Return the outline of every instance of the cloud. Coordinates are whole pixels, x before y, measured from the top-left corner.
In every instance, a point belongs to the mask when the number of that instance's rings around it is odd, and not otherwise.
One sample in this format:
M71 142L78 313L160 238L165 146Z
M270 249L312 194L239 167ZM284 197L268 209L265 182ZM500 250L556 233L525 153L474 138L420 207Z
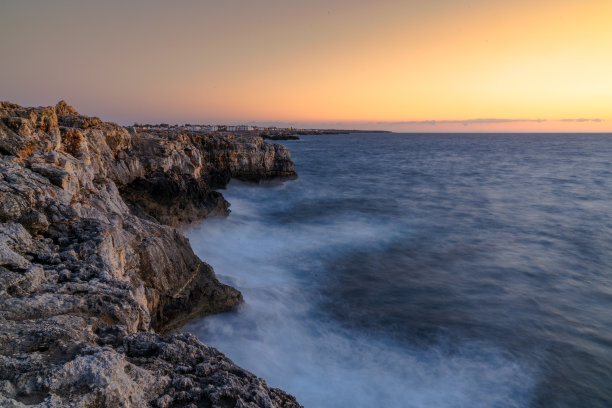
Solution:
M579 118L577 119L560 119L561 122L602 122L602 120L598 118L593 118L589 119L585 118Z
M545 119L513 119L491 118L478 118L476 119L454 120L434 120L412 121L401 121L379 122L377 124L386 125L431 125L433 126L443 124L461 124L465 126L476 124L497 124L504 123L527 122L535 122L539 123L548 121Z
M423 120L415 121L417 120L397 121L385 121L377 122L378 125L430 125L432 126L448 124L460 124L466 126L470 125L514 123L528 123L557 122L577 122L581 123L588 122L603 122L603 120L598 118L555 119L524 119L502 118L477 118L475 119L453 120Z

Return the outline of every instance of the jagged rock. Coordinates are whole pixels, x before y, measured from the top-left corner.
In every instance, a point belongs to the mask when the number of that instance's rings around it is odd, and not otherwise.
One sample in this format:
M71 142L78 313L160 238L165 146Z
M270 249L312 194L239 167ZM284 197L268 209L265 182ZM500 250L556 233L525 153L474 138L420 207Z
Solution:
M49 223L45 215L37 211L33 210L27 214L19 218L19 223L21 224L29 231L33 234L36 235L46 232L49 226Z
M229 214L229 205L218 192L212 190L225 186L232 177L252 181L257 181L273 178L294 178L295 174L289 151L283 146L266 142L258 137L234 135L221 135L210 133L189 131L185 132L155 130L150 133L133 133L129 150L119 150L116 154L118 158L114 176L124 196L143 213L151 216L163 223L175 226L188 224L210 215Z
M252 180L295 176L289 153L284 147L253 139L188 132L133 133L117 125L82 115L63 101L52 107L26 108L7 102L0 102L0 406L80 407L205 406L268 407L299 406L294 398L281 391L268 388L263 381L236 366L222 354L201 344L195 337L180 333L166 338L159 335L177 327L191 317L231 310L243 300L239 291L218 282L212 268L194 254L187 239L171 226L187 224L214 213L226 213L228 204L216 189L235 177Z

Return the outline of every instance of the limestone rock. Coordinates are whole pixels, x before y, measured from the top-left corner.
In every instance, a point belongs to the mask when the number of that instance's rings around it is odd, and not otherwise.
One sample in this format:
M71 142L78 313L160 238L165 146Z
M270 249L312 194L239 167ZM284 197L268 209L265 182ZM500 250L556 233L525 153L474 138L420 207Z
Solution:
M36 235L46 232L49 226L49 223L45 215L37 211L33 210L27 214L19 218L19 223L21 224L29 231L33 234Z
M224 186L232 176L252 180L295 175L288 150L257 138L253 140L188 132L137 134L117 125L82 115L63 101L52 107L28 108L0 101L0 406L81 407L162 407L193 406L299 407L295 399L281 391L268 388L263 381L233 364L221 353L200 343L195 337L179 333L165 338L155 333L166 333L193 317L230 310L243 301L240 292L219 282L212 268L194 254L187 239L171 226L187 224L211 214L227 213L227 202L213 189Z

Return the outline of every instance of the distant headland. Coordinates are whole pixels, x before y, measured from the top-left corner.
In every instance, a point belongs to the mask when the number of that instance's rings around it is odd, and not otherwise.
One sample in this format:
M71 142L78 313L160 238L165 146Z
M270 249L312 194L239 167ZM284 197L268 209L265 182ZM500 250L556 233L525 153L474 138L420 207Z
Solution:
M382 130L335 129L302 128L269 126L271 127L248 125L221 125L169 124L165 123L157 124L145 124L135 123L127 128L137 131L163 130L174 131L182 131L205 132L221 134L226 133L238 134L246 136L258 136L264 139L275 140L298 140L300 135L330 135L360 133L391 133L390 131Z

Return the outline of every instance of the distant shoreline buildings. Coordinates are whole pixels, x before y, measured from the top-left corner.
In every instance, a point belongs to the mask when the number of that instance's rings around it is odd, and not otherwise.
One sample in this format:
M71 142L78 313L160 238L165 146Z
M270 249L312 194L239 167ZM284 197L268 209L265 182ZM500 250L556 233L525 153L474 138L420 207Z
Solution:
M296 128L292 127L284 128L274 126L266 127L250 125L202 125L186 124L180 125L176 124L172 125L166 123L156 124L142 124L134 123L134 125L127 127L135 131L145 131L149 130L166 131L183 131L206 132L236 132L247 133L267 138L279 140L288 139L296 139L297 135L318 134L337 134L360 133L389 133L388 131L384 131L336 129L312 129Z
M176 124L172 125L164 123L160 124L140 124L136 123L130 127L141 130L146 130L150 129L154 130L169 129L199 131L225 131L229 132L244 131L292 131L315 130L313 129L297 129L292 127L288 128L279 128L275 126L265 127L250 125L200 125L186 124L180 125Z

